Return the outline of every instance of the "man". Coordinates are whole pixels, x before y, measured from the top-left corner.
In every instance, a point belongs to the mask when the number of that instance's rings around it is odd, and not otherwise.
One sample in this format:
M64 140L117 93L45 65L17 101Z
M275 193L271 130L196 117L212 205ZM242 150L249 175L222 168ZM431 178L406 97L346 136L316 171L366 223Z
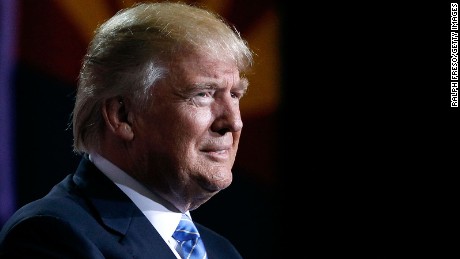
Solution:
M184 258L198 251L204 252L199 258L242 258L228 239L195 222L199 237L194 238L193 247L184 252L187 241L179 240L175 232L180 222L191 222L190 211L194 210L231 184L233 166L243 125L240 117L239 102L247 90L248 82L244 75L252 65L252 52L240 35L216 15L203 9L184 4L163 2L139 4L119 12L99 27L88 49L80 73L73 119L74 149L83 156L77 170L52 189L48 195L19 209L4 226L0 234L0 258L32 257L61 258ZM205 246L199 249L199 243Z

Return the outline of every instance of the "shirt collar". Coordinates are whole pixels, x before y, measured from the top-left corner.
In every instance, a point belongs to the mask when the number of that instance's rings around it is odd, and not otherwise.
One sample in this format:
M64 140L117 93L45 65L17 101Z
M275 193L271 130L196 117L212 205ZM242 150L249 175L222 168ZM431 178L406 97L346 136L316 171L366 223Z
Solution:
M103 173L119 187L133 202L143 213L159 233L164 240L168 240L174 232L181 218L181 213L174 212L170 210L161 203L161 199L157 195L150 191L143 185L98 153L91 153L89 156L90 161L92 161L99 170ZM185 213L190 217L189 210Z

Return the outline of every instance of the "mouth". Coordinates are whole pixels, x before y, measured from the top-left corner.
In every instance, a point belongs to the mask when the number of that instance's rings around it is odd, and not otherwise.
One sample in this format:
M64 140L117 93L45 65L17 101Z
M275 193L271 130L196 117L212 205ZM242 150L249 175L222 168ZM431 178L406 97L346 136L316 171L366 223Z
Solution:
M204 153L204 154L212 160L218 162L223 162L228 160L230 156L230 147L222 147L220 148L207 148L200 151Z

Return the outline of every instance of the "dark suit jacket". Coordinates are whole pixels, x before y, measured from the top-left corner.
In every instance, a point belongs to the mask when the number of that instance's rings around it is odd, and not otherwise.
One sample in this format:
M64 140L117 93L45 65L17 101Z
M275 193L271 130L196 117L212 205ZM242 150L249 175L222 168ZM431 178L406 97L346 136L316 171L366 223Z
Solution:
M83 158L75 174L70 175L57 185L43 198L35 201L19 209L4 226L0 234L0 258L150 258L176 258L168 246L143 214L127 196L109 179L88 160ZM241 258L234 246L225 238L200 224L195 223L201 235L210 259Z

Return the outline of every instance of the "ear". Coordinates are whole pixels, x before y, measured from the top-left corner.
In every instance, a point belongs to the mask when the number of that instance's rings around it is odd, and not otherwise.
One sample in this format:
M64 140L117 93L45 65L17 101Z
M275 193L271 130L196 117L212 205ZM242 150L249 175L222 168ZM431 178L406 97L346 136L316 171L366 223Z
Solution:
M132 128L133 116L130 106L129 100L125 100L121 97L115 97L106 100L103 105L102 110L103 116L107 126L108 130L115 134L117 136L126 141L131 141L134 137L134 133Z

